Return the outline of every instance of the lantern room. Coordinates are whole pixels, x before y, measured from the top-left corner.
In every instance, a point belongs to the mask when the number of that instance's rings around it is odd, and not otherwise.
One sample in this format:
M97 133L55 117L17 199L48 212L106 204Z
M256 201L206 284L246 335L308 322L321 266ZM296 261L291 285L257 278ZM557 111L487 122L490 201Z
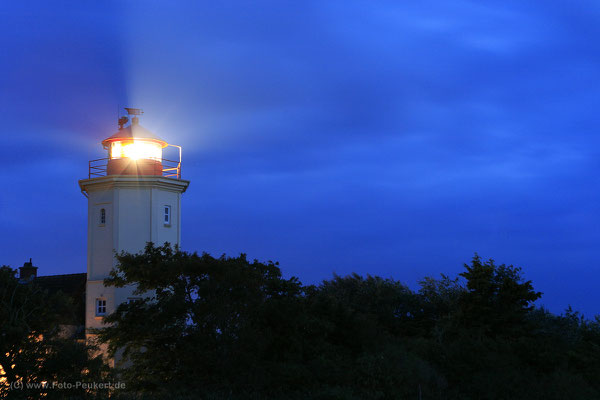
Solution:
M128 158L133 160L144 159L149 159L158 161L162 161L162 148L167 146L161 143L143 138L135 138L131 139L117 138L114 141L105 143L109 149L109 158L112 159Z
M108 154L107 158L90 161L89 178L110 175L132 175L172 177L180 179L181 175L181 147L169 144L139 124L138 116L144 112L139 109L125 108L132 118L129 126L124 126L129 120L128 116L119 118L119 131L101 142ZM163 149L169 146L179 148L179 161L173 161L163 158Z

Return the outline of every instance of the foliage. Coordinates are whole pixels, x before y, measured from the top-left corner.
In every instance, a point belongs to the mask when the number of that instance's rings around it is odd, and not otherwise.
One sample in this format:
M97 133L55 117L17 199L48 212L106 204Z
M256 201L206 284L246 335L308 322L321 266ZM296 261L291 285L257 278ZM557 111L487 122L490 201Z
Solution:
M136 285L139 301L121 304L113 314L105 318L106 326L97 332L119 362L118 378L125 381L129 390L113 394L116 399L200 398L205 399L434 399L459 400L482 399L600 399L600 319L588 320L572 309L559 316L533 305L541 296L523 276L520 267L497 265L476 255L458 277L423 278L416 292L398 281L372 276L336 276L317 285L304 286L295 278L285 279L276 263L251 261L244 255L231 257L183 252L166 244L158 247L149 243L143 253L117 255L118 264L104 284L119 287Z
M271 372L279 371L278 364L286 364L279 356L290 344L287 338L293 338L298 304L295 300L302 294L302 287L295 278L284 280L279 269L274 263L249 262L244 255L234 258L223 257L214 258L207 254L190 254L171 249L168 244L161 247L147 246L145 253L136 255L122 254L118 256L119 266L104 283L120 287L134 283L143 300L120 305L114 314L106 318L106 323L112 324L99 332L99 337L108 342L111 355L122 350L122 362L132 364L136 367L123 369L122 375L136 390L154 392L163 390L172 393L183 387L186 392L211 390L219 392L244 387L250 390L263 390L266 385L274 384L269 379ZM278 373L285 375L290 367Z
M52 295L41 289L34 282L20 283L15 276L15 271L3 265L0 270L0 398L31 398L43 395L50 399L76 395L81 396L90 394L81 389L56 391L45 390L39 386L42 382L57 382L98 381L104 370L104 365L100 357L92 358L87 355L94 349L65 337L61 330L60 321L73 310L71 300L60 293ZM24 384L39 385L35 389L10 390L11 385Z
M505 334L523 334L522 330L526 329L525 316L534 308L533 303L543 294L534 291L531 281L522 281L520 268L505 265L495 266L493 259L483 263L481 258L476 254L472 261L471 265L465 265L466 272L459 274L467 280L467 290L461 298L460 309L461 313L459 317L461 321L472 333L493 336Z

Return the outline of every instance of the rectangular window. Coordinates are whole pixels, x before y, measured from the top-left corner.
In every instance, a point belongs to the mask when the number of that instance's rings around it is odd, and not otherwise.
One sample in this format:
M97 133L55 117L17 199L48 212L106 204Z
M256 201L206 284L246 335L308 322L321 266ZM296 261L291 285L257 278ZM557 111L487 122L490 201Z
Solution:
M164 208L164 225L171 225L171 206L167 205L165 205Z
M103 207L100 211L100 225L104 225L106 222L106 211Z
M98 298L97 300L96 298L96 316L104 316L106 313L106 299L102 299Z

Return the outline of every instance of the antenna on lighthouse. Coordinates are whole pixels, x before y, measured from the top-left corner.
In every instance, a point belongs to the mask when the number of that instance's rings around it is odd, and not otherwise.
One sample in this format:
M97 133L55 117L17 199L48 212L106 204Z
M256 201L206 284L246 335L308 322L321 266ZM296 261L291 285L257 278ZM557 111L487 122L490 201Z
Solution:
M119 130L122 130L124 126L128 121L129 120L127 116L122 116L124 117L119 117L118 120Z
M142 109L135 108L131 108L125 107L126 112L127 110L128 115L133 116L131 120L132 124L133 125L137 125L139 122L139 118L136 116L141 115L144 113Z
M144 113L142 109L135 108L131 108L125 107L125 109L128 113L130 115L140 115Z

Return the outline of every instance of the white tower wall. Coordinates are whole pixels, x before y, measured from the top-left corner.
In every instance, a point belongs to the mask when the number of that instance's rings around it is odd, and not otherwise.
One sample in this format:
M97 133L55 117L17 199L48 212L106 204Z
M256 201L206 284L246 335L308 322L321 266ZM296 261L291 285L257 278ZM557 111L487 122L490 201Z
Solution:
M115 311L118 305L132 297L133 287L122 288L104 287L103 281L116 264L115 254L124 251L131 253L137 253L143 250L148 241L158 245L168 242L174 245L180 245L181 211L181 195L189 185L189 181L155 176L129 176L109 176L89 179L80 181L80 187L88 197L88 265L87 270L88 278L86 292L86 336L90 339L89 328L102 328L102 316L97 316L96 303L97 299L106 299L106 315ZM165 223L165 206L170 207L170 224ZM104 219L101 211L104 210Z

